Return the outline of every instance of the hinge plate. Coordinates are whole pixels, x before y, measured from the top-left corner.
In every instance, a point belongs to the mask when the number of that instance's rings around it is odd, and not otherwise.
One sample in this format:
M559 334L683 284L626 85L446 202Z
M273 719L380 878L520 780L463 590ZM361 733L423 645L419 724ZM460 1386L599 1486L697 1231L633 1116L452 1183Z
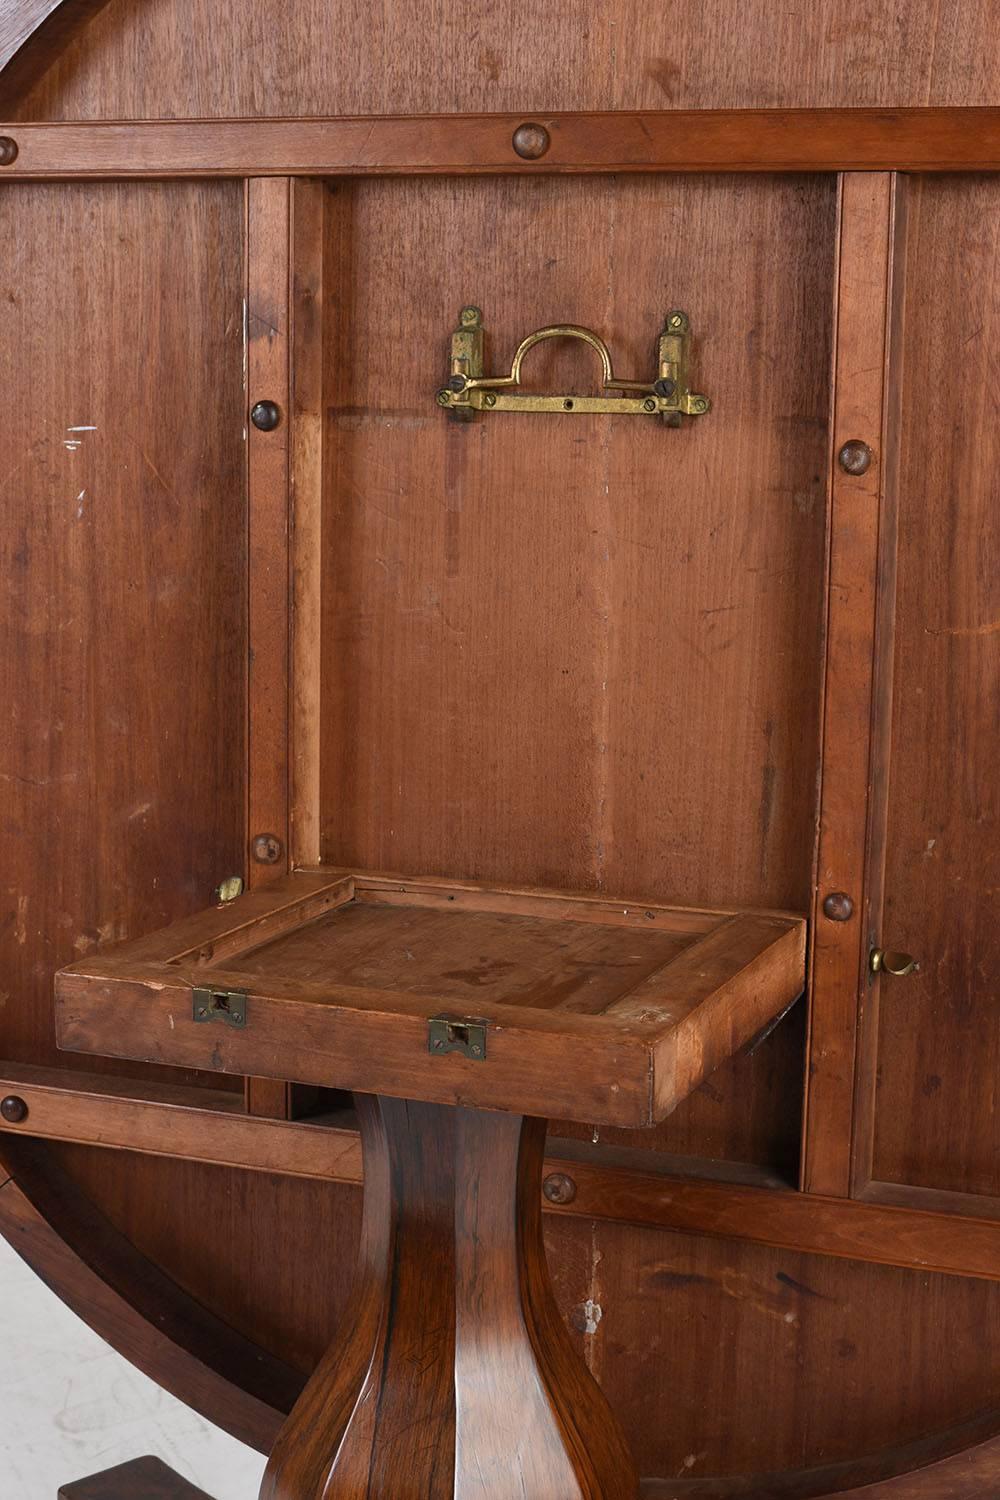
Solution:
M216 989L196 986L193 990L193 1020L199 1024L218 1022L240 1029L246 1028L248 999L246 991Z
M440 1016L429 1019L428 1051L438 1056L453 1052L459 1053L475 1061L481 1061L486 1059L488 1022L476 1019Z

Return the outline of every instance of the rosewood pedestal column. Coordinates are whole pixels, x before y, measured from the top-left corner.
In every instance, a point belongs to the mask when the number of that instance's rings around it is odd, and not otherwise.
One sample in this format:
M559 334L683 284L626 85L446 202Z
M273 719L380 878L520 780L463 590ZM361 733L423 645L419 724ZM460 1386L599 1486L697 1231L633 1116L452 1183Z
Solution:
M555 1304L542 1245L540 1193L545 1121L515 1115L359 1095L365 1170L364 1222L351 1320L318 1368L277 1440L260 1494L263 1500L527 1500L634 1500L638 1484L628 1449L606 1400L574 1349Z

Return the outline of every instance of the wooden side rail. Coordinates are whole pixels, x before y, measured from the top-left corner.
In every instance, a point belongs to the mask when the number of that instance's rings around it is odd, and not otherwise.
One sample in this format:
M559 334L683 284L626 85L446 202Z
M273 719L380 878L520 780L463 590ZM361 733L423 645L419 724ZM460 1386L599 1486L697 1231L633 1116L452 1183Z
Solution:
M595 1148L550 1137L545 1174L569 1177L576 1192L569 1203L545 1202L549 1212L748 1240L777 1248L1000 1281L1000 1221L949 1212L823 1197L775 1187L666 1175L656 1157L630 1151L627 1165L603 1161ZM356 1184L362 1181L361 1151L356 1131L340 1125L275 1120L246 1115L241 1094L100 1077L86 1072L41 1068L0 1063L0 1132L171 1157L236 1168Z

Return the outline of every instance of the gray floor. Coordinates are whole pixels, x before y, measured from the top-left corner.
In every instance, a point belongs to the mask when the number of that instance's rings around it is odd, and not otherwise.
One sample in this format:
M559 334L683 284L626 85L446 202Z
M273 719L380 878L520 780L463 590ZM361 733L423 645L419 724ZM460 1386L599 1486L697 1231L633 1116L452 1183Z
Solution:
M264 1466L261 1457L222 1433L149 1381L102 1342L37 1279L4 1240L0 1239L0 1500L55 1500L58 1486L144 1454L155 1454L217 1500L255 1500Z

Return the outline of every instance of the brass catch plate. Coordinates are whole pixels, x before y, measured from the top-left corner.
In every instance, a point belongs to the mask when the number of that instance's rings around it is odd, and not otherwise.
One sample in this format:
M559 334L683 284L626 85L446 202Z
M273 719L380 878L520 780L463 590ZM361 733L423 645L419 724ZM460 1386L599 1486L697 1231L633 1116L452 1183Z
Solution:
M193 1020L199 1024L218 1022L239 1029L245 1028L247 1024L247 992L196 987L193 990Z
M476 1061L484 1060L486 1056L488 1023L482 1020L448 1017L436 1017L429 1020L429 1032L428 1049L431 1054L440 1056L454 1051Z

